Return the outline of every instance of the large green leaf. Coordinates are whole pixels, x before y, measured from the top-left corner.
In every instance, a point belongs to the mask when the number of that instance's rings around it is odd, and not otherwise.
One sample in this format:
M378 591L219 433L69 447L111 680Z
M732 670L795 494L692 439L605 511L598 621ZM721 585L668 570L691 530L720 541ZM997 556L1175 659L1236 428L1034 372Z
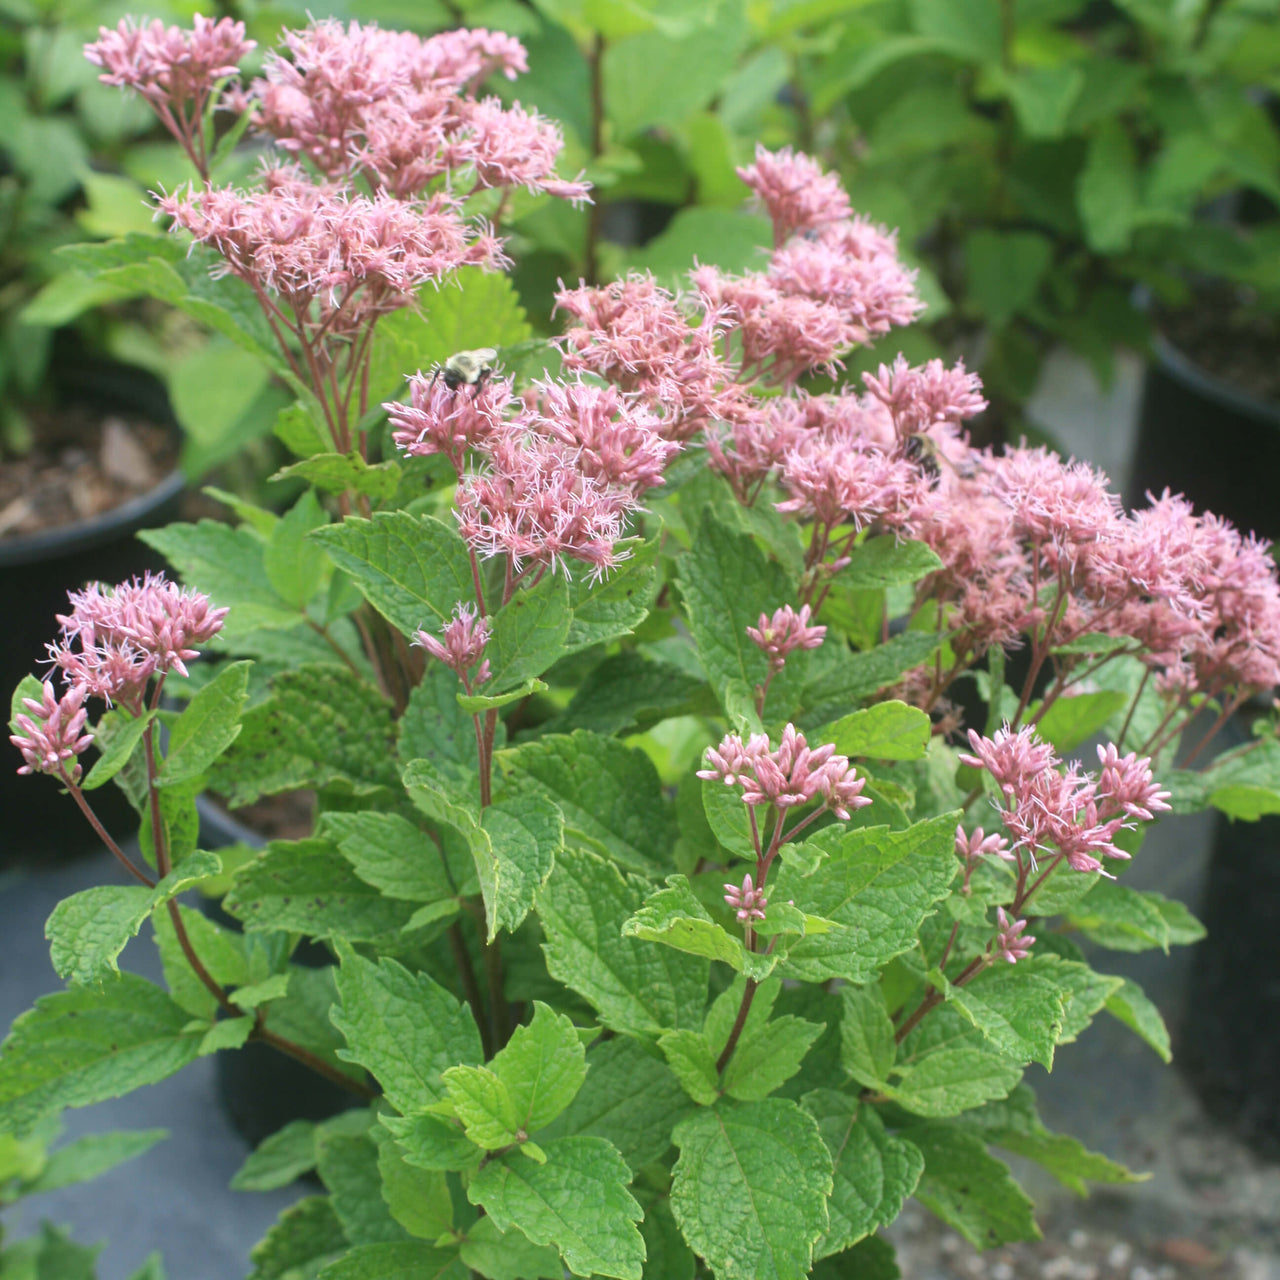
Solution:
M439 1249L424 1241L417 1240L366 1244L356 1247L314 1274L318 1280L466 1280L469 1273L455 1250ZM301 1272L281 1274L280 1280L291 1280L292 1276Z
M852 713L810 735L812 742L833 745L837 753L849 757L898 760L918 759L926 754L932 730L930 720L927 714L900 701L885 701Z
M361 879L388 897L416 903L439 904L441 916L455 913L459 908L458 897L462 887L453 882L450 868L439 845L422 829L395 813L366 812L328 813L321 817L320 834L335 843Z
M555 1245L574 1274L616 1277L620 1280L641 1280L644 1245L636 1225L643 1212L627 1189L631 1174L624 1160L606 1139L588 1136L568 1136L545 1143L545 1163L538 1163L515 1150L496 1158L479 1171L467 1186L468 1199L484 1208L502 1231L515 1227L536 1244Z
M669 1029L701 1027L710 967L705 960L621 934L624 923L642 905L648 888L646 882L624 873L604 859L588 851L569 848L558 854L556 868L538 896L538 913L546 937L543 946L550 974L583 996L597 1009L604 1024L623 1034L650 1035Z
M596 578L581 574L570 583L570 604L573 616L565 643L566 652L574 652L630 634L649 613L660 584L660 575L652 562L657 552L656 542L640 548L606 577Z
M71 895L60 902L46 922L45 933L50 942L53 967L60 976L79 984L98 983L118 973L117 958L130 938L134 937L151 912L190 886L221 871L221 860L212 853L198 852L185 859L182 865L165 876L153 889L142 886L97 886Z
M357 1246L402 1241L407 1235L405 1229L392 1217L388 1203L383 1197L377 1146L367 1133L354 1134L321 1128L316 1135L317 1165L319 1175L330 1193L333 1206L348 1241Z
M451 619L455 603L474 603L474 581L466 545L454 529L435 518L397 511L377 513L369 520L350 516L340 523L319 528L310 535L353 580L372 605L406 636L412 637L418 629L438 630Z
M158 780L159 786L172 786L199 777L231 744L241 731L240 715L248 694L250 662L235 662L223 667L214 679L198 691L171 726L165 758Z
M347 1249L348 1243L329 1196L308 1196L286 1209L250 1253L254 1268L248 1280L285 1280L302 1274L305 1266L314 1275L324 1262Z
M808 877L792 864L781 867L770 898L803 902L806 910L834 923L829 931L793 942L783 963L783 975L817 983L836 976L859 985L875 979L884 963L915 945L918 928L935 903L945 897L955 873L954 831L958 813L948 813L896 832L884 827L845 829L837 825L823 830L806 842L806 848L820 849L828 856Z
M1131 239L1139 201L1137 164L1132 144L1124 127L1119 120L1105 120L1090 139L1085 161L1076 182L1075 199L1089 247L1099 253L1116 253L1127 249Z
M126 972L98 987L77 987L39 999L33 1009L17 1017L0 1051L0 1127L21 1134L51 1112L100 1102L169 1076L197 1057L201 1036L186 1031L190 1015L161 989Z
M862 653L849 654L835 667L819 676L805 688L804 699L806 706L818 708L823 717L818 724L831 717L827 713L838 715L850 704L864 699L895 681L904 672L930 659L945 637L926 631L907 631L884 644Z
M915 1193L917 1199L981 1251L1008 1242L1041 1238L1033 1213L1034 1205L1010 1175L1006 1165L988 1154L982 1140L961 1125L935 1122L908 1128L901 1135L919 1149L924 1158L925 1173Z
M1054 1047L1063 1029L1065 1004L1071 999L1071 990L1054 984L1049 974L1031 971L1028 965L997 962L964 986L952 986L943 979L947 1001L980 1031L998 1053L1017 1061L1035 1060L1052 1070Z
M829 1227L827 1200L833 1189L833 1162L816 1121L794 1103L780 1098L740 1104L721 1103L715 1109L700 1109L677 1126L673 1138L681 1153L673 1171L671 1206L687 1242L721 1276L750 1276L758 1280L799 1280L810 1270L814 1246Z
M891 536L871 537L850 550L849 563L834 577L834 582L845 588L857 590L882 590L891 586L909 585L942 567L942 561L926 543L897 539Z
M480 1063L483 1059L479 1034L470 1011L425 973L413 974L389 957L372 962L343 946L337 982L341 1005L333 1010L332 1021L347 1040L347 1048L338 1052L343 1059L363 1065L378 1079L389 1102L403 1112L418 1111L445 1096L442 1072L458 1063Z
M914 1114L932 1117L950 1117L991 1100L1005 1097L1022 1077L1022 1067L990 1050L976 1047L942 1048L895 1070L896 1082L884 1090L886 1095Z
M568 733L579 728L609 736L643 731L672 716L713 713L717 705L705 681L670 663L649 660L633 649L608 657L587 675L562 713L540 728L545 733Z
M675 835L673 818L663 797L657 772L647 755L614 739L580 730L568 735L551 735L498 753L495 763L513 790L535 789L556 804L564 815L566 841L593 849L629 869L651 874L665 865Z
M241 732L234 743L210 768L209 784L228 797L233 806L252 803L262 796L290 790L338 785L364 796L385 788L398 789L399 779L392 749L395 731L390 708L375 688L344 669L319 665L286 670L273 680L271 696L244 713Z
M887 1010L882 987L877 981L862 987L846 985L840 991L842 1001L840 1065L860 1084L875 1091L883 1089L895 1062L897 1050L894 1027Z
M137 1157L169 1135L163 1128L141 1131L119 1131L87 1135L49 1153L48 1159L38 1176L23 1186L23 1194L28 1195L51 1191L92 1180L120 1164Z
M918 1182L925 1163L918 1149L904 1138L888 1133L872 1105L827 1088L806 1094L801 1102L805 1110L814 1117L834 1163L834 1184L828 1207L831 1225L815 1248L816 1259L843 1251L878 1228L892 1223Z
M1130 1028L1153 1048L1164 1062L1171 1061L1170 1037L1159 1010L1138 985L1130 980L1125 980L1106 998L1105 1007L1107 1011Z
M223 906L250 931L291 930L318 937L387 943L394 942L415 911L412 904L385 897L360 877L331 841L313 837L302 841L274 841L253 860L240 869Z
M534 587L520 591L495 615L492 636L486 651L491 664L491 678L484 688L486 694L496 694L515 687L529 678L540 676L561 657L572 618L567 584L561 575L548 575Z

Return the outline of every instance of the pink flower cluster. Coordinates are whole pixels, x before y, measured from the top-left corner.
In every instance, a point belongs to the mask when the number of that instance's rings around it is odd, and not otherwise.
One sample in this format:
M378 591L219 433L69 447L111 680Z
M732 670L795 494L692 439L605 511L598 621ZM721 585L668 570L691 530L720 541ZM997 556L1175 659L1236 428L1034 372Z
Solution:
M598 577L626 555L615 548L642 492L661 483L664 469L681 445L661 433L662 422L634 395L580 381L535 380L520 402L512 399L510 382L491 379L483 388L450 390L442 378L420 374L411 379L410 405L388 404L396 443L410 455L444 454L462 477L454 499L460 532L476 553L484 557L505 554L516 573L559 569L568 573L567 559L585 562ZM476 470L462 474L467 454L477 462Z
M477 618L475 606L460 603L455 605L452 620L442 629L439 639L422 629L417 632L413 642L457 674L469 694L474 686L484 685L490 677L490 664L484 653L491 634L491 620L486 617ZM478 662L480 667L471 672Z
M1025 919L1010 920L1002 907L997 907L998 928L995 943L996 952L1011 964L1028 957L1036 940L1035 936L1023 934L1029 922Z
M764 919L768 900L762 888L754 887L752 874L748 873L744 877L741 885L729 883L724 884L726 903L735 910L737 919L745 924Z
M67 771L66 762L85 751L95 735L83 732L88 714L82 705L89 689L83 685L72 687L59 700L50 681L45 680L40 701L24 697L23 704L28 714L19 713L13 721L19 733L10 736L10 742L21 751L25 762L16 772L26 775L38 772L57 774L67 773L72 782L78 782L82 767L76 762Z
M771 805L781 811L821 798L823 810L828 809L846 821L852 811L870 805L871 799L862 795L866 779L857 776L847 757L837 755L832 744L809 748L805 736L788 723L777 748L771 748L767 734L753 734L745 744L738 734L728 734L716 748L707 750L708 767L697 774L701 779L718 780L741 789L743 802L749 806Z
M133 90L145 99L186 150L200 171L205 172L207 143L204 133L204 116L212 93L220 81L238 74L240 60L256 46L254 41L246 39L244 23L227 18L212 20L196 15L190 32L158 21L140 25L126 17L114 29L100 27L98 40L85 46L85 58L104 69L99 79L107 84Z
M253 110L255 123L283 149L305 159L333 179L365 178L375 191L410 200L444 174L468 169L477 188L521 186L576 201L588 198L589 183L558 179L555 167L564 142L556 124L519 106L505 107L495 97L477 101L473 96L487 76L499 71L509 79L528 69L526 51L514 37L481 29L451 31L424 39L412 34L326 20L284 35L284 53L271 53L243 105Z
M811 607L805 603L797 613L789 604L781 607L771 615L761 612L757 626L746 628L748 637L768 657L771 672L778 672L784 667L787 656L798 649L815 649L821 645L827 630L826 625L813 625L809 622L812 615Z
M81 733L87 719L83 704L87 696L123 706L136 716L142 712L149 681L173 671L187 676L186 662L198 657L198 649L221 630L228 609L211 607L207 597L151 574L107 589L96 583L70 595L71 613L57 616L62 629L59 641L49 646L50 660L62 675L68 690L58 699L51 682L45 680L41 700L23 699L29 715L19 715L15 721L21 732L10 739L23 752L26 763L19 773L39 771L63 774L66 760L85 751L94 735ZM78 764L69 774L72 781L79 780Z
M1014 732L1005 727L989 739L970 729L968 736L973 753L959 756L962 763L989 771L1005 799L1000 811L1001 821L1014 840L1012 851L1027 850L1034 863L1035 855L1051 849L1064 856L1073 870L1091 872L1102 870L1101 858L1128 859L1130 855L1114 845L1117 834L1135 818L1147 819L1168 808L1169 795L1153 779L1150 761L1132 754L1120 758L1114 747L1098 748L1103 767L1098 778L1083 772L1074 763L1065 769L1050 745L1039 740L1031 726Z
M494 269L505 262L498 244L486 230L464 222L457 200L441 193L414 205L380 193L372 198L311 182L299 168L266 169L261 191L243 192L230 188L186 189L158 199L157 207L200 243L209 245L225 261L221 271L241 277L256 289L279 296L283 319L302 336L348 341L381 314L414 304L416 289L470 263Z

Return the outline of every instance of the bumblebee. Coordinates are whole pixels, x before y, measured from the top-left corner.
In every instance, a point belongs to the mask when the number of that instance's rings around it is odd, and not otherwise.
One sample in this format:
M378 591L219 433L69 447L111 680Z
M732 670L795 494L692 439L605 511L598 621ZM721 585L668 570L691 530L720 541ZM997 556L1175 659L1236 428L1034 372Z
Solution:
M927 480L931 488L936 488L940 482L939 451L936 442L925 433L917 433L906 437L902 445L902 456L916 465L918 469Z
M497 355L497 350L492 348L483 348L455 353L436 369L432 379L432 383L438 378L442 378L447 388L454 393L463 385L473 387L473 395L477 395L494 371L492 363Z

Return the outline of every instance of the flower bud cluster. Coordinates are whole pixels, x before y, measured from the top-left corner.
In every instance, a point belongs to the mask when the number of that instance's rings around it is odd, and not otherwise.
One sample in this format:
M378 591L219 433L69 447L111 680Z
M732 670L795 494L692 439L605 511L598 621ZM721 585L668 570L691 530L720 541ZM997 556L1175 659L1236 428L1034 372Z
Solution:
M71 613L59 616L61 638L49 647L50 662L60 671L67 690L59 699L50 680L44 681L41 700L23 699L28 713L15 718L20 732L9 740L22 751L26 763L19 772L63 772L66 760L85 751L94 735L81 733L87 717L83 704L89 696L126 707L135 716L142 712L148 685L154 676L164 677L170 670L186 677L186 663L198 657L199 649L220 631L229 609L212 607L207 596L167 581L162 575L150 575L108 588L96 583L69 595ZM71 781L79 780L79 765L70 770Z
M491 633L491 620L486 617L477 618L475 606L458 602L453 609L454 617L442 630L438 638L423 630L417 631L413 642L457 674L469 692L475 686L483 685L490 677L490 662L483 656Z
M784 667L787 656L798 649L808 650L820 647L827 631L826 625L810 625L811 607L805 603L797 613L789 604L776 609L772 616L761 612L757 626L746 628L747 636L768 657L771 672L778 672Z
M730 883L724 883L726 903L735 910L737 919L745 924L764 919L768 900L762 887L758 889L753 886L753 876L749 873L744 876L741 886Z
M1014 840L1012 851L1026 849L1033 860L1038 852L1055 851L1063 855L1071 868L1084 872L1102 871L1101 857L1126 860L1131 856L1114 844L1115 837L1136 818L1150 819L1156 812L1167 811L1169 794L1154 781L1149 760L1132 754L1121 759L1113 746L1097 748L1103 767L1098 778L1086 773L1073 764L1064 769L1050 745L1039 740L1031 726L1013 732L1006 726L989 739L971 730L968 735L973 754L961 754L961 763L988 770L1002 793L1001 821Z
M852 811L870 805L871 799L862 795L866 779L857 776L847 757L837 755L832 744L809 748L805 736L788 723L777 748L771 748L767 734L753 734L745 743L738 734L728 734L716 748L707 750L708 768L698 771L698 778L717 780L741 789L743 802L751 807L770 805L781 811L820 799L824 807L846 821Z

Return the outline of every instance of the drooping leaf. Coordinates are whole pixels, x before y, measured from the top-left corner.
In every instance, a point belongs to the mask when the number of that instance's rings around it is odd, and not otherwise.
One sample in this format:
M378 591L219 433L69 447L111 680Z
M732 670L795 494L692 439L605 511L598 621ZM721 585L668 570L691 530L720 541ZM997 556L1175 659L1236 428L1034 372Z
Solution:
M1171 1062L1170 1037L1160 1012L1136 983L1127 979L1105 999L1105 1009L1130 1028L1152 1047L1165 1063Z
M94 1179L120 1164L138 1157L169 1135L163 1128L139 1131L118 1131L87 1135L49 1153L48 1159L38 1176L23 1187L23 1194L36 1194L55 1190Z
M946 1000L980 1031L998 1053L1019 1062L1035 1060L1052 1070L1054 1046L1063 1029L1065 1006L1071 995L1070 989L1060 988L1045 974L1031 970L1030 966L999 963L988 968L968 983L958 987L946 984Z
M901 1135L919 1149L924 1159L924 1175L915 1193L917 1199L981 1251L1002 1243L1041 1238L1033 1213L1034 1205L1010 1175L1006 1165L988 1154L983 1141L961 1125L935 1122L907 1128Z
M170 1076L197 1056L200 1037L185 1031L190 1015L157 986L125 972L99 987L77 987L39 999L33 1009L17 1017L0 1051L0 1126L20 1135L52 1111L89 1105Z
M233 1190L266 1191L287 1186L316 1166L315 1126L311 1121L293 1120L263 1140L246 1159L229 1184Z
M330 1194L334 1210L349 1242L356 1246L403 1241L407 1236L405 1229L392 1217L389 1206L382 1194L382 1181L378 1165L378 1147L367 1133L328 1132L323 1127L316 1134L317 1166L321 1178Z
M833 1188L831 1156L816 1122L794 1103L780 1098L748 1103L723 1103L699 1110L676 1126L673 1138L681 1153L673 1171L671 1206L686 1240L720 1276L752 1276L760 1280L800 1280L810 1269L814 1246L828 1228L827 1199Z
M840 1060L843 1068L860 1084L875 1091L883 1088L895 1063L897 1050L893 1024L890 1020L881 986L874 982L861 987L845 985L840 992L843 1002Z
M80 984L97 983L119 973L117 957L154 909L197 882L220 871L221 863L215 854L201 852L192 855L151 889L144 886L97 886L64 898L50 915L44 931L51 944L51 960L58 975Z
M240 733L240 715L248 694L250 662L235 662L223 667L212 681L197 692L170 728L168 746L158 780L159 786L174 786L198 777L226 750Z

